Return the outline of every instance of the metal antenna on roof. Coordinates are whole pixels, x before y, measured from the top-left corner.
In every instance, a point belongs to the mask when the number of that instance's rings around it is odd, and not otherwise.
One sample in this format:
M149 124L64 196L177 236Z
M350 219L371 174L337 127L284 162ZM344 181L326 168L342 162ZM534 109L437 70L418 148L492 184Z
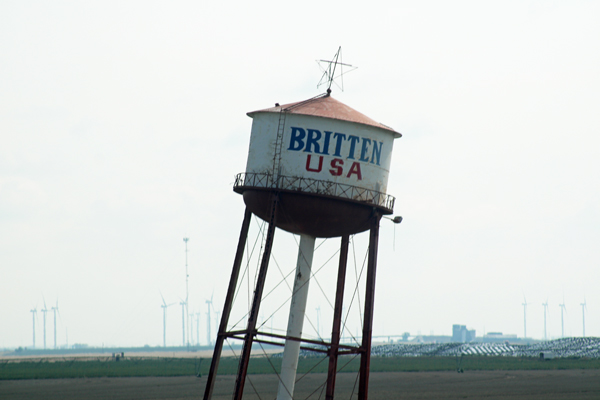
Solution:
M332 60L317 60L319 67L323 73L323 74L317 86L317 88L325 84L328 84L327 93L330 93L332 84L335 83L343 92L343 75L358 68L342 62L342 56L341 45L337 52L334 56ZM336 77L336 70L338 65L340 66L338 74ZM341 86L334 80L340 78ZM349 67L350 70L343 71L343 67Z

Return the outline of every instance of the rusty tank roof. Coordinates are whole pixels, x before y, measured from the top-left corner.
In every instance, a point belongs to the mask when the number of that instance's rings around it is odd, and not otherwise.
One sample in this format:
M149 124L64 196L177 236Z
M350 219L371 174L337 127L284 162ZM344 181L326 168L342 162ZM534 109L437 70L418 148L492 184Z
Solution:
M273 107L250 112L246 114L251 117L256 113L267 112L279 112L283 111L288 113L306 115L346 121L376 127L390 132L397 138L403 136L392 128L381 123L377 122L361 113L333 98L329 93L326 93L307 100L281 105L277 104Z

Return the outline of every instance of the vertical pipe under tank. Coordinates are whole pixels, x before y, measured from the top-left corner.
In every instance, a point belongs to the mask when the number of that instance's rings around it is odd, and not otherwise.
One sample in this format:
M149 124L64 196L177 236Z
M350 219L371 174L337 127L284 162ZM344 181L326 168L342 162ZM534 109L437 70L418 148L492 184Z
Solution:
M287 332L286 336L297 338L301 338L307 300L311 270L315 244L315 237L305 235L301 235L294 283L289 315ZM293 396L300 346L300 341L287 339L285 343L279 385L278 389L277 400L291 400Z

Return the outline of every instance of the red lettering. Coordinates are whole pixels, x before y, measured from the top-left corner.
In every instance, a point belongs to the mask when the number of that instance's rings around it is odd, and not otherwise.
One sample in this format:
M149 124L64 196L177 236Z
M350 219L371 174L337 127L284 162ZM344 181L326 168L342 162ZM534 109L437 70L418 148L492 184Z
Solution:
M362 176L360 167L360 163L354 161L347 175L347 179L348 178L353 174L356 174L358 179L358 180L362 180Z
M311 161L311 154L307 155L306 170L312 172L319 172L322 170L323 160L323 156L319 156L319 161L318 168L316 169L310 167Z
M336 158L332 160L330 164L333 169L330 169L329 172L334 176L338 176L342 175L343 171L342 164L343 166L343 160L341 159Z

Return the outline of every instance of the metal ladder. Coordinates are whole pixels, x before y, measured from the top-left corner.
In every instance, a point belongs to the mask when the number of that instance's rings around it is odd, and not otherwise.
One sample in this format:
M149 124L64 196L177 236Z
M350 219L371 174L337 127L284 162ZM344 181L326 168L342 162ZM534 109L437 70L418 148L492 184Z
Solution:
M283 138L287 113L295 108L300 107L318 99L329 96L331 91L329 89L327 92L301 102L292 105L285 108L281 107L279 113L279 119L276 139L274 152L272 177L271 186L273 188L279 188L279 184L281 169L281 159L283 143Z
M271 184L271 187L275 188L278 187L281 165L281 158L283 143L283 136L285 128L286 112L282 107L280 111L276 140L274 152L273 163L273 176Z

